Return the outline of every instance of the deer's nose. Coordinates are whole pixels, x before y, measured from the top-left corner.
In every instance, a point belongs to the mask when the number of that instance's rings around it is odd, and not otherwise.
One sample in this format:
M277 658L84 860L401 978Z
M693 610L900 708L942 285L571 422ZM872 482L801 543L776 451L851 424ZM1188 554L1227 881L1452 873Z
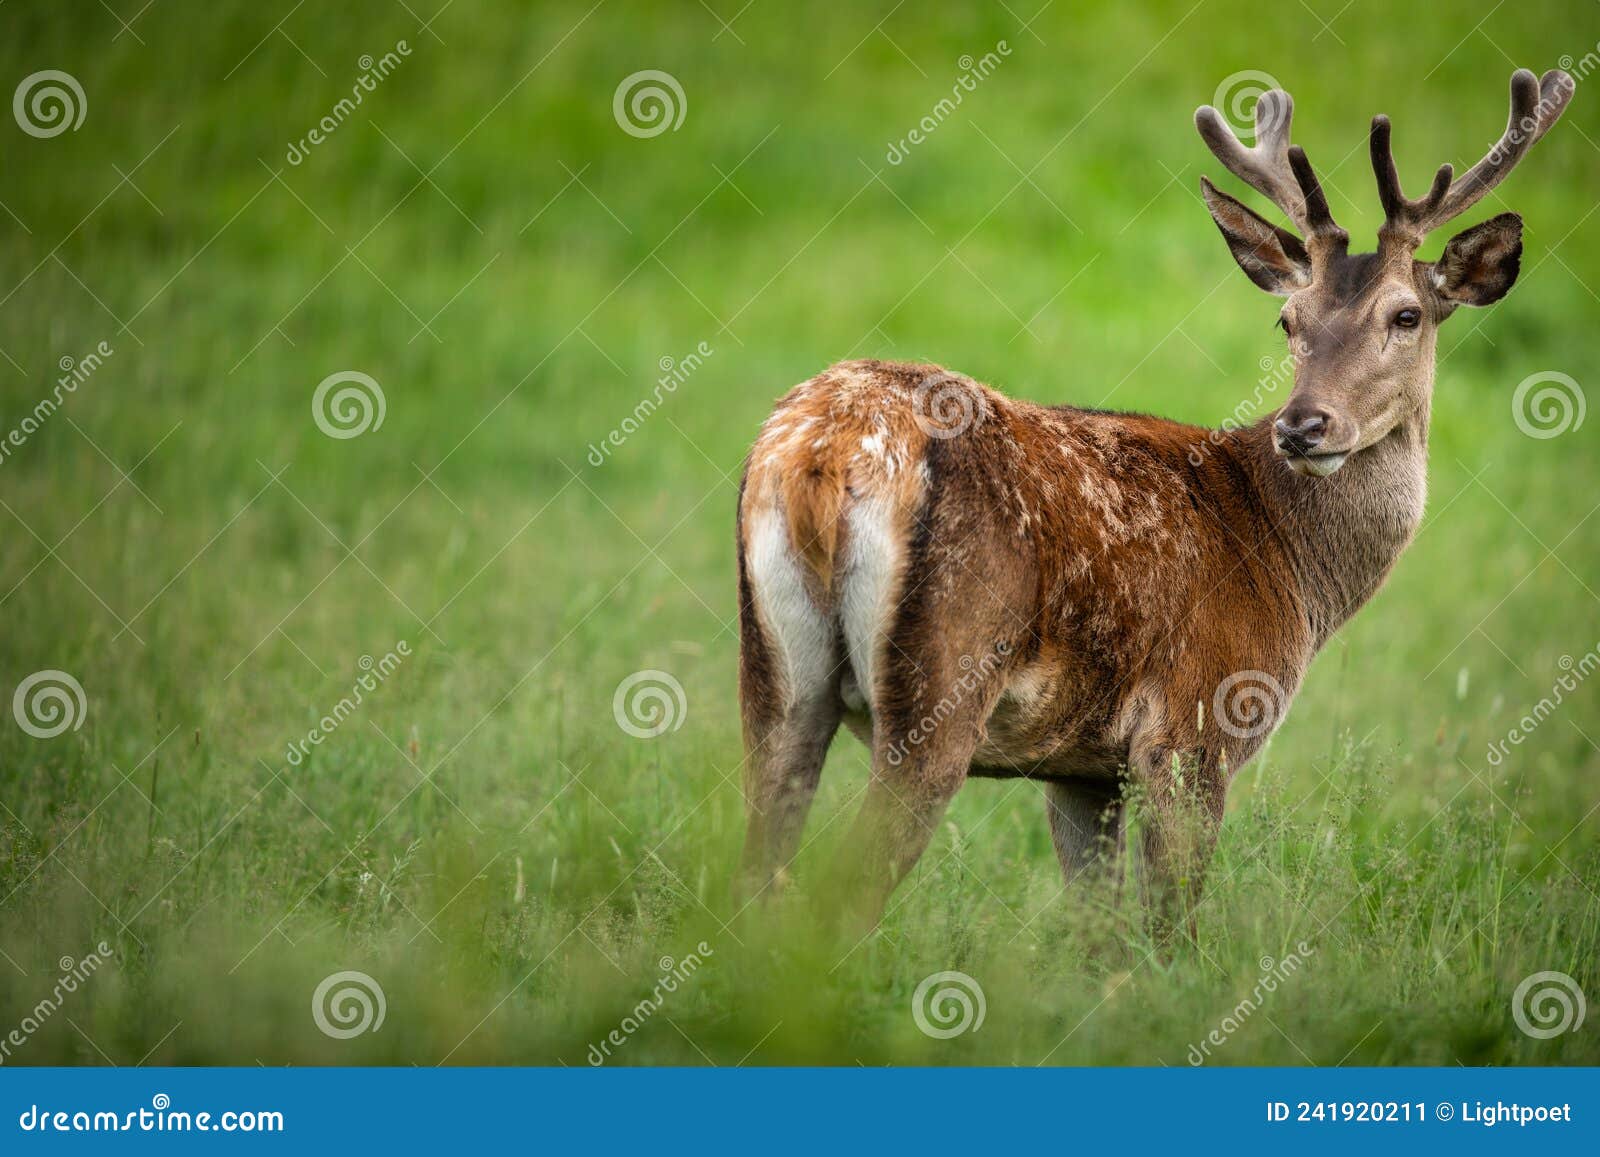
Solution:
M1274 428L1279 446L1284 452L1306 454L1323 442L1329 421L1329 414L1320 408L1306 411L1287 411L1276 420Z

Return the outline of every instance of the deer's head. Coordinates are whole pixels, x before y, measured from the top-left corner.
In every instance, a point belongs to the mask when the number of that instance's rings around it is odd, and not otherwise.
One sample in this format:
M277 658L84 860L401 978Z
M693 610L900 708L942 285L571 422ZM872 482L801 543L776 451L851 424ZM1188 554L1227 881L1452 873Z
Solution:
M1333 220L1324 192L1303 150L1289 141L1293 102L1281 89L1267 92L1257 101L1255 144L1247 149L1210 105L1196 111L1196 125L1210 149L1229 170L1275 203L1297 227L1299 235L1276 226L1201 177L1204 198L1237 263L1258 287L1286 299L1279 316L1294 358L1294 388L1274 423L1275 449L1297 473L1324 477L1339 469L1349 456L1377 443L1409 419L1426 414L1432 387L1437 328L1458 306L1489 306L1507 293L1517 277L1521 252L1521 218L1506 212L1453 236L1435 263L1413 258L1428 233L1469 209L1501 181L1562 114L1576 87L1567 73L1552 70L1541 79L1522 69L1511 78L1511 112L1505 132L1480 162L1457 181L1449 164L1440 167L1427 194L1417 201L1403 196L1390 148L1390 123L1383 115L1372 119L1369 147L1385 217L1376 253L1350 254L1348 233Z

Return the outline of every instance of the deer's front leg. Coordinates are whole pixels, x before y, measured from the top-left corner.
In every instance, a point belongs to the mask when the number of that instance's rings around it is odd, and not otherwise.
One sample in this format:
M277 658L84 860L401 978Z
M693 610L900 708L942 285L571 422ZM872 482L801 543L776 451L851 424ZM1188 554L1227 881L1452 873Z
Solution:
M1130 756L1130 771L1141 788L1139 877L1153 938L1160 944L1167 944L1181 921L1191 942L1197 941L1197 909L1207 868L1215 847L1225 805L1227 775L1221 753L1192 743L1180 746L1168 741L1166 735L1146 735L1137 738Z
M1114 779L1106 780L1076 779L1046 783L1044 791L1052 839L1067 885L1103 867L1114 880L1119 874L1124 842L1124 811L1120 782Z

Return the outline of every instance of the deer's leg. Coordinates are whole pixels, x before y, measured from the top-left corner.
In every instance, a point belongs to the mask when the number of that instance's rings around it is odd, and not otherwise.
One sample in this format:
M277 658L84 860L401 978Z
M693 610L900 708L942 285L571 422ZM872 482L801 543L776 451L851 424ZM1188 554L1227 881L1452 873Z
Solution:
M740 555L740 697L746 752L743 775L748 826L737 887L748 899L767 892L794 857L819 782L822 765L845 708L838 692L845 661L837 627L808 591L805 575L791 550L781 517L769 514L742 528Z
M1114 869L1123 848L1123 806L1118 781L1071 780L1050 782L1045 785L1045 796L1052 837L1065 880L1069 884L1089 870L1101 866Z
M763 895L773 883L783 884L786 869L797 853L807 816L819 784L822 766L844 710L835 693L804 696L771 714L746 702L747 757L744 774L747 826L740 876L740 887L747 899Z
M851 833L848 854L858 858L846 869L847 880L841 893L846 905L845 918L858 928L877 923L892 892L923 854L953 796L965 781L986 722L1002 689L1011 648L997 615L983 615L980 600L968 597L961 609L943 604L951 595L925 593L937 580L903 599L895 626L880 651L879 673L873 689L873 769L864 804Z
M1191 942L1197 940L1196 907L1200 900L1205 873L1216 844L1224 808L1227 780L1217 756L1202 750L1175 747L1158 736L1144 736L1136 739L1130 759L1130 771L1143 786L1139 876L1153 936L1160 943L1168 942L1181 921Z
M855 677L873 715L872 772L863 807L853 827L842 892L843 917L858 928L878 922L891 893L922 855L954 794L965 781L991 711L1003 689L1019 639L1027 638L1026 610L1037 592L1018 515L983 484L986 459L1011 444L988 438L980 421L966 430L928 439L918 468L908 471L922 498L915 511L882 500L860 501L849 510L845 568L840 574L841 624Z
M890 896L925 851L951 799L966 780L984 714L978 706L940 717L933 713L942 696L917 703L931 728L891 729L875 727L873 770L863 805L848 838L848 855L856 858L844 870L845 880L838 893L843 905L840 915L856 929L868 929L880 919Z

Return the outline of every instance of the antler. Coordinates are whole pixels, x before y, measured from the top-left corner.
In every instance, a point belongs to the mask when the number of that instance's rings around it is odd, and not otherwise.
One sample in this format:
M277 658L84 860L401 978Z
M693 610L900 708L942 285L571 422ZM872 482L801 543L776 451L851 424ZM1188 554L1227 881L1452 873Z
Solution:
M1321 250L1344 247L1349 236L1333 219L1325 196L1304 151L1289 141L1294 102L1288 93L1275 88L1260 95L1255 106L1255 146L1246 148L1214 107L1204 105L1195 112L1195 125L1211 151L1230 171L1275 203L1304 235L1314 258Z
M1453 167L1448 163L1439 167L1427 196L1414 200L1403 195L1390 146L1391 126L1387 116L1374 116L1370 134L1370 150L1380 198L1387 218L1379 233L1380 242L1413 250L1421 244L1427 233L1468 210L1494 188L1517 164L1563 113L1575 90L1574 80L1564 71L1551 70L1538 80L1530 70L1518 69L1510 81L1510 112L1505 132L1484 157L1460 179L1452 182Z

